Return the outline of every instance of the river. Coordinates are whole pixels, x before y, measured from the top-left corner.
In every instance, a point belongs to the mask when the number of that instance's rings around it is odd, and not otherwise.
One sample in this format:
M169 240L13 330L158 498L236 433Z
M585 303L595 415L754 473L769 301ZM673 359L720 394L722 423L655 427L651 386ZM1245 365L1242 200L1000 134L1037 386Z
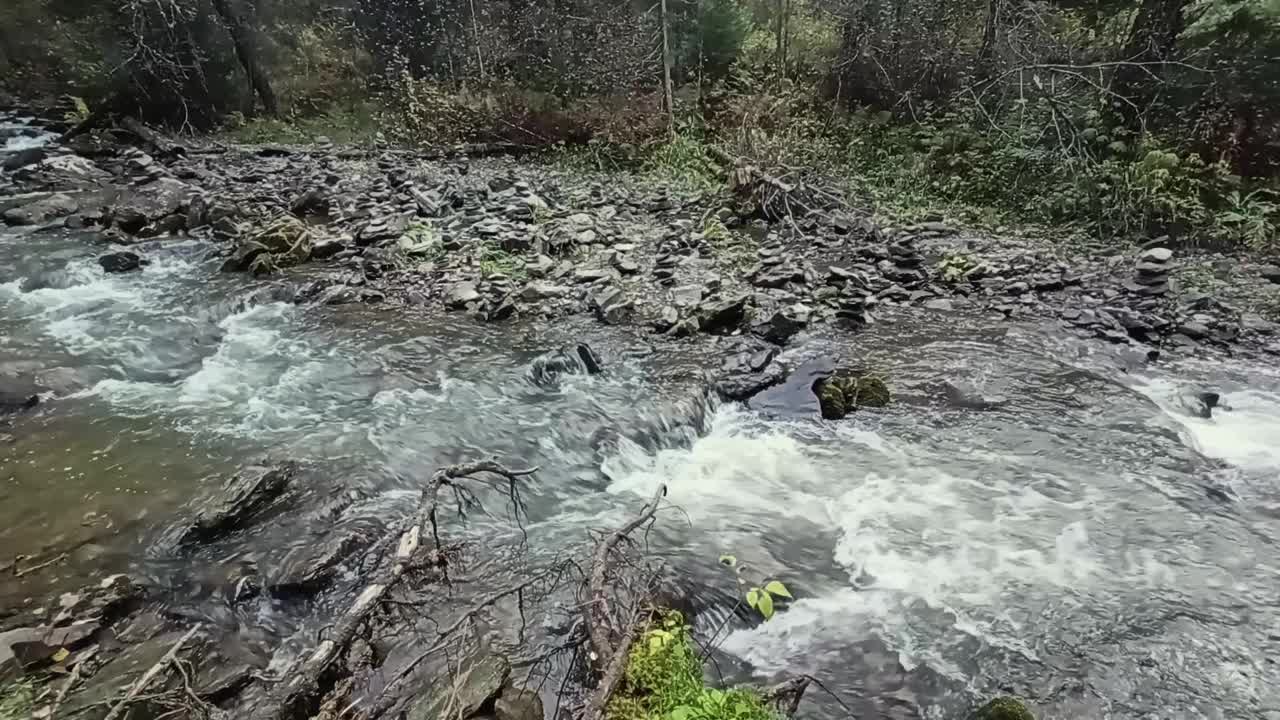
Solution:
M0 541L7 557L72 543L76 549L51 586L91 571L130 570L173 592L173 605L210 616L209 580L230 564L280 568L309 536L284 522L237 537L233 555L210 553L176 562L157 538L224 474L261 455L296 458L311 468L315 497L346 496L344 523L375 523L411 509L423 480L439 465L484 455L542 468L527 490L529 552L549 558L587 541L587 529L611 526L636 509L661 481L670 484L669 504L649 540L703 607L699 627L718 626L736 589L717 557L733 553L756 577L784 579L799 599L767 623L737 623L722 644L725 673L737 678L811 672L862 718L952 718L978 698L1009 690L1029 698L1043 718L1279 718L1280 568L1280 369L1233 359L1137 366L1107 346L1063 336L1059 329L964 315L890 315L857 336L817 331L797 338L789 355L811 355L851 343L896 392L895 405L835 423L767 419L740 406L704 402L692 359L655 351L643 338L586 321L551 327L493 323L362 305L312 306L273 301L272 283L218 273L207 244L176 238L146 245L151 264L135 274L104 275L94 247L71 231L0 234L0 372L35 377L54 390L34 413L16 421L0 450ZM532 358L569 340L590 342L605 359L606 373L540 388L525 378ZM227 628L254 626L270 640L305 644L304 621L264 600ZM498 501L491 516L475 517L455 533L489 548L518 533ZM987 411L954 407L941 400L943 379L967 380L1002 399ZM1205 420L1189 414L1178 397L1203 389L1219 390L1230 407ZM815 692L803 712L817 719L847 715L831 697ZM625 439L599 451L601 428L618 429ZM476 567L506 564L479 552ZM8 603L28 589L11 587L0 598Z

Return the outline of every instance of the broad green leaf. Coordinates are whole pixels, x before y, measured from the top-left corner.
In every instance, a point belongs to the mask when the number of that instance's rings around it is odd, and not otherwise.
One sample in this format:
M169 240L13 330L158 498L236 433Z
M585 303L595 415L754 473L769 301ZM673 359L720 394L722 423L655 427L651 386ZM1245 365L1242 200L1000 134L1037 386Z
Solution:
M658 637L650 637L649 639L648 646L649 654L654 655L662 649L663 645L662 639Z
M758 606L761 601L762 595L767 598L767 594L762 594L759 589L753 588L746 593L746 600L749 606L754 609Z
M766 592L767 593L761 593L759 599L759 609L766 620L770 619L774 613L774 609L772 596Z
M765 591L774 596L784 597L790 599L793 597L784 584L779 581L775 580L768 583L763 587Z
M692 707L687 706L681 706L674 709L671 713L671 720L689 720L693 713Z

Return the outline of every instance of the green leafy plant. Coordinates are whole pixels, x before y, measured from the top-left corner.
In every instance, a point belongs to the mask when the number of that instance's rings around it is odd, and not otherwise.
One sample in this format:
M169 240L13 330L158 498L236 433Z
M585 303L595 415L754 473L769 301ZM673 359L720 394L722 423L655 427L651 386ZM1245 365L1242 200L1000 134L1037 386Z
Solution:
M738 583L744 594L743 598L747 605L761 614L766 621L772 618L776 611L776 602L778 598L793 599L792 595L783 582L776 580L769 580L754 586L743 577L744 566L740 565L735 557L731 555L722 555L719 560L721 564L734 570Z
M1217 216L1217 221L1242 242L1253 249L1261 251L1274 251L1277 241L1277 220L1280 220L1280 205L1275 200L1280 194L1267 188L1259 188L1243 195L1237 190L1230 192L1225 199L1226 203L1226 210Z
M26 720L31 717L32 708L35 698L35 688L33 682L28 678L22 678L0 686L0 720Z
M630 651L622 684L611 700L606 710L607 720L779 720L755 692L739 689L727 690L705 687L701 663L688 625L678 611L655 612L648 628Z

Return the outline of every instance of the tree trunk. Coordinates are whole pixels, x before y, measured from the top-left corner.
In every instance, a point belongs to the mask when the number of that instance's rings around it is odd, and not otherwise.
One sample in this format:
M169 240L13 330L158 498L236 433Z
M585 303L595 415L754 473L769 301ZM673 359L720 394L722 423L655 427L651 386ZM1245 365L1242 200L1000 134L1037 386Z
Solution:
M663 95L664 107L667 117L669 131L673 134L675 130L671 65L671 57L668 32L668 16L666 0L660 0L660 13L663 73Z
M989 0L988 5L982 40L977 59L978 74L983 77L989 73L995 53L1001 25L1005 22L1006 4L1007 0Z
M268 75L259 63L253 38L249 29L230 5L230 0L212 0L215 10L227 26L238 60L244 69L252 90L260 99L267 114L273 116L277 115L279 110L276 96L271 86Z
M775 11L775 59L777 78L780 84L786 73L786 46L785 42L786 28L786 8L787 0L777 0Z

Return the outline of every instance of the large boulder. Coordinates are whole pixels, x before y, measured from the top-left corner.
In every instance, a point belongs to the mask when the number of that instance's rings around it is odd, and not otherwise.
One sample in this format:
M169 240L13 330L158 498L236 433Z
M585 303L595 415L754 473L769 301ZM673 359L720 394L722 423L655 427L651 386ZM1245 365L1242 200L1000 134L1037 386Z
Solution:
M511 672L511 664L505 657L488 652L481 652L464 661L450 684L444 684L435 692L420 697L412 702L406 715L407 720L448 720L474 717L500 694Z
M70 195L59 193L40 197L27 204L4 211L3 220L7 225L28 226L42 224L53 219L73 214L79 209L79 203Z
M715 297L707 299L700 304L696 312L702 331L715 334L728 334L737 329L744 319L749 295L743 293L726 297Z
M274 466L250 466L228 478L213 497L203 501L180 538L184 541L206 540L244 526L284 493L297 470L296 463L285 462Z
M838 371L830 377L814 386L821 408L823 418L833 420L842 419L848 414L864 407L885 407L891 400L891 395L883 380L872 375L855 373L846 371Z
M70 190L96 187L110 179L110 174L100 168L87 158L77 155L58 155L45 157L34 163L28 163L15 173L16 177L26 183L52 190Z
M137 187L122 195L110 209L109 217L113 225L128 233L135 234L142 233L150 223L157 223L172 215L180 215L185 224L186 210L190 197L198 192L192 186L173 178L162 177L152 182Z
M121 273L139 270L143 263L142 258L138 254L131 252L126 251L122 252L109 253L98 258L99 263L105 272L110 273Z
M250 242L259 243L275 256L278 263L284 264L305 262L310 256L312 251L312 238L307 226L298 218L287 215L282 215L250 236Z
M782 382L786 377L786 371L776 360L778 348L755 340L743 339L734 345L714 378L713 387L716 393L727 400L744 401L766 389Z

